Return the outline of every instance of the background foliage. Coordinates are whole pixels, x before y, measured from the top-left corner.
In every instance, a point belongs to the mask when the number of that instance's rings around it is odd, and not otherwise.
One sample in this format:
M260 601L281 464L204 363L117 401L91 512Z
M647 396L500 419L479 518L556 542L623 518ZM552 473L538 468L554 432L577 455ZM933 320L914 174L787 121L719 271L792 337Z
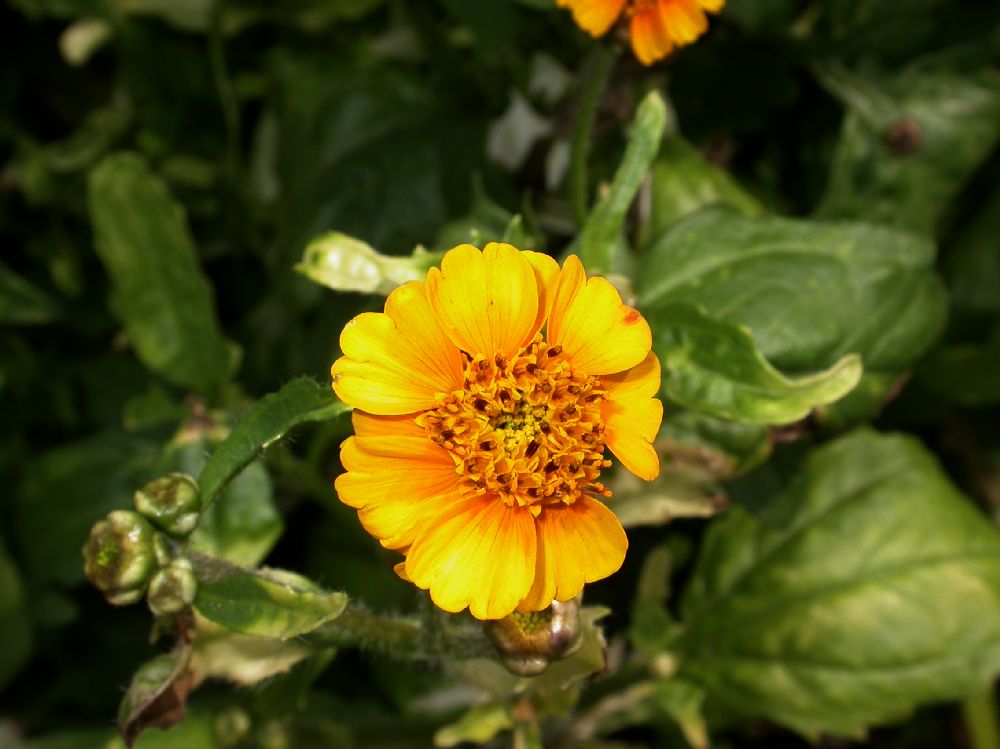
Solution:
M0 7L5 74L0 85L0 390L6 427L0 435L0 745L44 749L120 746L112 719L141 747L456 746L464 741L526 747L761 746L999 747L991 683L1000 665L1000 238L1000 9L993 0L731 0L707 37L651 70L584 35L548 0L9 0ZM649 318L664 369L663 479L648 487L616 476L614 508L630 531L630 556L616 578L588 587L582 650L533 679L508 675L471 621L441 615L392 573L393 558L368 537L331 489L348 420L325 384L342 325L453 244L501 239L559 254L575 250L592 270L610 274ZM172 650L179 621L135 606L113 610L84 579L80 550L91 526L111 510L131 507L134 490L173 470L199 477L204 512L188 547L200 585L189 620L197 638ZM175 720L186 699L188 715L168 732L139 729Z

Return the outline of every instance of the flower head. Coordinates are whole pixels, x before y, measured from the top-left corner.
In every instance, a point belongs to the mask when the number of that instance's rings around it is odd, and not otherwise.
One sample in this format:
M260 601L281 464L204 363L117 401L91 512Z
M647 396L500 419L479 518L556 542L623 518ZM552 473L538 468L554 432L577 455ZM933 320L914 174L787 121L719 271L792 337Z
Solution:
M332 367L334 391L354 410L355 435L343 442L341 456L345 471L335 482L341 501L357 509L363 526L385 546L406 555L397 572L428 592L440 608L456 612L467 607L477 619L500 619L515 610L536 611L578 595L584 584L609 576L621 566L628 543L621 525L602 501L611 495L599 476L611 464L604 452L607 447L630 470L648 481L659 473L658 457L652 445L662 417L659 362L651 352L651 331L639 312L623 304L618 293L604 278L587 278L579 259L571 256L561 268L549 256L492 243L482 251L466 244L449 251L423 282L409 282L390 293L383 313L364 313L347 324L339 340L344 355Z
M693 42L707 30L708 23L706 12L716 13L723 7L725 0L557 0L557 5L570 9L577 24L594 37L604 35L620 17L628 18L631 42L636 56L642 63L648 65L667 56L676 48Z

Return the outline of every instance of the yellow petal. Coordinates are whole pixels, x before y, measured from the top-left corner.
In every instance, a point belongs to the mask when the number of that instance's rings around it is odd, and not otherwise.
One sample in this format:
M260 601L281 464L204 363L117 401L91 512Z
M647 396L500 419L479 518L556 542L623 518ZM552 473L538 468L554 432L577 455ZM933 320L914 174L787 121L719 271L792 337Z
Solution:
M661 368L659 360L655 353L650 351L642 362L626 371L600 377L601 383L607 392L609 400L622 400L632 398L649 398L655 396L659 391L661 383Z
M409 414L394 416L382 416L370 414L360 410L356 409L352 412L352 422L355 434L359 436L398 436L427 438L425 430L416 423L413 415Z
M389 436L357 436L346 439L341 448L341 461L346 471L335 480L335 488L342 502L359 510L359 518L366 530L388 548L401 548L410 545L419 526L423 521L437 518L461 499L453 460L446 451L426 438L393 435Z
M605 443L628 470L647 481L655 479L660 473L659 456L653 446L662 421L663 405L658 399L646 397L633 397L620 400L607 400L602 403L602 416L605 426Z
M586 282L586 272L576 255L572 255L565 261L561 270L551 281L546 293L547 317L547 341L552 342L560 336L566 312L580 289Z
M334 391L348 405L374 414L391 415L411 413L433 407L444 395L461 386L463 381L463 364L460 352L450 342L431 311L424 284L412 281L394 290L387 300L384 313L363 313L349 322L339 338L344 356L336 361L331 369Z
M429 297L437 318L455 346L470 354L480 353L492 358L497 354L508 356L525 345L538 330L539 306L538 284L534 268L520 252L511 245L491 243L481 252L470 245L461 245L449 251L442 260L441 269L432 268L427 277Z
M652 342L649 326L636 309L623 305L620 295L606 279L597 276L583 281L585 275L581 263L574 255L567 260L553 285L547 335L548 343L562 346L563 352L576 372L591 375L601 375L624 371L642 362L650 350Z
M575 21L580 27L595 37L603 35L619 17L625 5L626 0L557 0L558 6L571 9Z
M428 590L435 604L446 611L457 612L467 607L476 619L497 619L510 614L531 588L535 570L536 541L534 520L529 511L516 505L508 507L495 497L485 496L468 500L443 522L425 526L407 554L405 572L418 587Z
M553 599L562 601L569 600L579 594L585 584L605 578L618 570L623 562L628 543L624 530L615 515L602 503L585 495L570 505L549 505L544 508L536 521L538 547L535 576L531 590L518 607L521 611L536 611L547 607Z
M644 65L649 65L667 56L673 50L673 45L662 22L661 17L656 7L651 4L641 9L636 11L632 17L630 27L630 38L635 55Z
M707 19L697 0L660 0L659 7L661 23L667 34L676 45L685 45L694 41L704 33L708 25Z
M725 4L725 0L697 0L700 6L705 10L709 12L716 13L720 11Z
M522 255L532 267L535 274L538 291L538 313L536 317L534 328L536 332L540 330L545 321L548 314L548 303L550 294L549 290L558 274L560 269L558 263L551 257L545 254L532 251L522 251Z

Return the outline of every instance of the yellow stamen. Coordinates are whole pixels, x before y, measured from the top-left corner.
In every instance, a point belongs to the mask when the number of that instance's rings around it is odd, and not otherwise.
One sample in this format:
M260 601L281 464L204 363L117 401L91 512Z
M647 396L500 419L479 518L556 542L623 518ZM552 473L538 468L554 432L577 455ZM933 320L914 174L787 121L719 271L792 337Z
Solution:
M603 456L605 444L600 404L607 397L598 377L574 374L558 346L551 347L538 334L530 344L506 362L503 358L467 357L463 389L451 393L437 407L416 418L432 440L449 451L462 478L461 490L470 496L494 494L507 504L526 506L536 515L544 505L560 502L570 505L584 493L610 497L610 492L598 479L601 469L611 465Z

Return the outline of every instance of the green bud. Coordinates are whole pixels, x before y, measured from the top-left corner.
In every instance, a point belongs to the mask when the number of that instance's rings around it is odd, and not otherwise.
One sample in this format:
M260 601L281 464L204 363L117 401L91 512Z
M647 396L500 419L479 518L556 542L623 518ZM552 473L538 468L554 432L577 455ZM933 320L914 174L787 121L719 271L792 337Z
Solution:
M136 509L163 531L173 536L184 537L191 533L197 524L200 516L201 504L199 488L194 479L182 473L173 473L149 482L134 494L134 502Z
M93 526L83 550L85 574L92 583L103 592L107 600L114 605L126 605L140 600L157 565L155 546L156 532L147 520L137 512L117 509Z
M150 582L147 597L147 602L151 611L157 616L166 616L180 613L193 603L197 590L197 580L190 561L185 558L177 558L156 573Z
M516 612L502 619L484 622L484 631L493 643L505 667L517 676L534 676L543 672L551 662L568 656L580 646L582 639L579 613L580 601L578 597L565 602L553 601L550 607L542 611L525 613Z
M431 253L419 246L411 256L397 257L382 255L365 242L339 232L331 232L316 239L307 246L302 261L294 268L313 281L334 290L387 294L401 284L422 278L430 267L440 261L441 253Z

